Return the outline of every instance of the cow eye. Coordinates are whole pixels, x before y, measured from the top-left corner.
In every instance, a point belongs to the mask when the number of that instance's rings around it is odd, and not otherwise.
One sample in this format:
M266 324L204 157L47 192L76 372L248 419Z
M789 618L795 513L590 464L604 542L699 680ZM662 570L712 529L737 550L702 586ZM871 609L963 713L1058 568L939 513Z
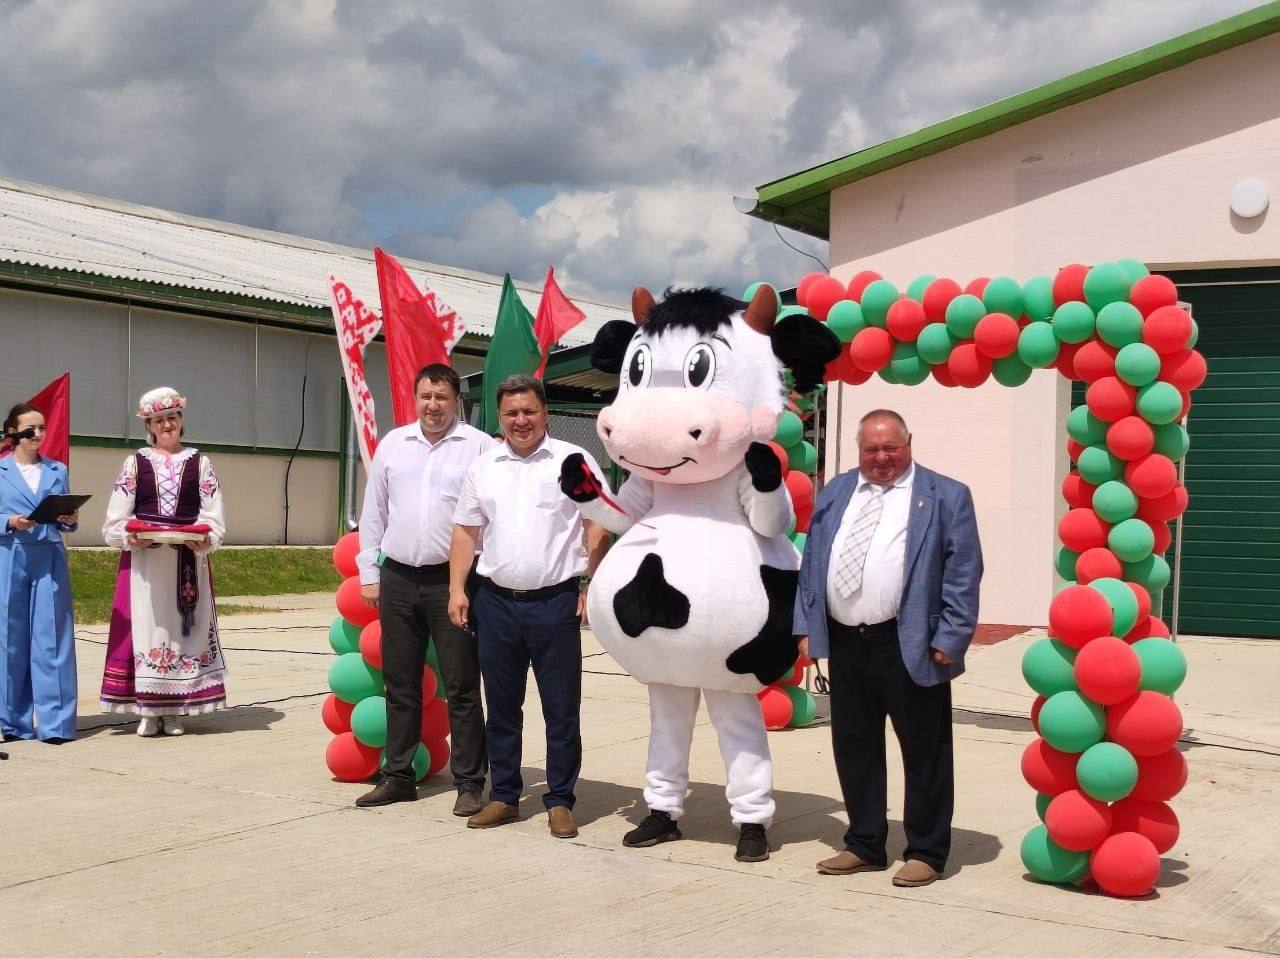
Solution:
M649 346L641 343L633 352L626 366L627 381L632 388L642 388L647 386L652 376L652 355Z
M714 377L716 362L714 352L710 346L704 343L698 343L691 348L685 359L684 370L684 375L686 386L697 389L701 389L709 387Z

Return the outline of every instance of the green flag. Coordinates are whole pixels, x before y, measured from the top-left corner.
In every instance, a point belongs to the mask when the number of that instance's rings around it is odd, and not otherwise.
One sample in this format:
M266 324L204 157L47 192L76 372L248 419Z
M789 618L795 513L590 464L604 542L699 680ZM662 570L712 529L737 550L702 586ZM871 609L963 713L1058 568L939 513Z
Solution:
M519 374L534 374L541 362L541 351L534 330L533 318L520 299L508 273L505 278L493 334L485 359L483 370L483 413L479 428L493 436L501 432L496 402L496 391L499 384L509 376Z

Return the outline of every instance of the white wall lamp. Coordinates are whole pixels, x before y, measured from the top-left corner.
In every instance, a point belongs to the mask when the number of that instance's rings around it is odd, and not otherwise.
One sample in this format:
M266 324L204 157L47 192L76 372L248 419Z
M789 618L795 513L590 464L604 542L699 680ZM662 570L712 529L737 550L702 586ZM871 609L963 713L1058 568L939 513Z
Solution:
M1256 178L1246 178L1238 181L1231 190L1229 201L1231 211L1241 218L1250 219L1261 215L1269 206L1269 186L1263 181Z

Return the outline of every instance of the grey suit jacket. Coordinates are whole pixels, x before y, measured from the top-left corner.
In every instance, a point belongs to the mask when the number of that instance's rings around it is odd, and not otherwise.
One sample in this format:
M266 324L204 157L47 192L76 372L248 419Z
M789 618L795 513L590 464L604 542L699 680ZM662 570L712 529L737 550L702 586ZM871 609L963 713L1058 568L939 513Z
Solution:
M929 686L950 680L964 672L964 658L978 622L979 590L983 564L972 496L968 486L916 464L905 550L904 586L898 617L899 642L905 667L916 685ZM794 634L809 636L809 654L817 659L830 655L826 590L833 540L859 481L856 468L837 476L823 489L815 505L801 566L794 616ZM942 650L956 661L945 667L932 660L932 649Z

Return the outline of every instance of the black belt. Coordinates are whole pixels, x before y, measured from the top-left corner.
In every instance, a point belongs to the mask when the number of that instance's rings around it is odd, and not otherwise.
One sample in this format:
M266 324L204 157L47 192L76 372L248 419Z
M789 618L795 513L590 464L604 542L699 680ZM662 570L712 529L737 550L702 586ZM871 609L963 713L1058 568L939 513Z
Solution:
M400 562L389 557L384 557L382 564L383 570L390 570L412 580L429 583L447 582L449 577L449 562L419 566L414 566Z
M829 619L830 628L838 633L860 638L870 638L897 637L897 617L878 623L852 626L841 623L833 619Z
M577 576L558 584L531 590L515 590L502 587L488 579L482 579L482 588L487 589L500 596L513 601L534 601L548 598L568 592L579 592L579 580Z

